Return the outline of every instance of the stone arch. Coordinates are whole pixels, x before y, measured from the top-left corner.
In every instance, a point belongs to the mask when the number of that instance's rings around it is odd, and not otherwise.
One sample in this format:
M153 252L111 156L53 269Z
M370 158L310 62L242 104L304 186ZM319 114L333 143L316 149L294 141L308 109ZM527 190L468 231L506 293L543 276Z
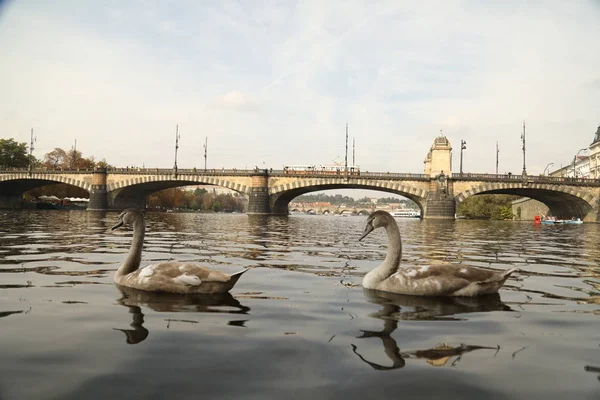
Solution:
M428 195L428 191L404 181L398 181L376 180L369 181L360 179L355 182L348 182L343 178L306 178L270 187L271 207L274 214L288 214L288 204L296 197L300 195L316 191L335 189L364 189L385 192L399 195L408 198L416 203L419 207L422 215L424 215L424 209Z
M113 208L121 209L130 207L141 208L145 208L145 201L147 196L153 193L161 190L184 186L197 185L206 185L217 186L229 189L244 195L248 195L251 192L249 187L226 180L210 177L191 177L194 178L205 178L203 179L191 179L187 177L179 179L165 175L166 176L133 176L128 179L108 184L109 205Z
M30 175L27 173L13 173L15 174L1 175L0 178L0 187L6 188L11 187L25 187L27 188L18 194L34 188L51 184L62 183L81 188L89 192L91 189L91 184L80 179L80 176L76 175L75 177L67 174L57 174L33 173Z
M584 188L552 184L520 182L510 182L506 183L492 182L486 182L478 185L474 185L469 188L455 195L456 204L458 205L471 196L482 194L510 194L535 199L545 204L550 210L551 214L561 218L565 218L578 217L584 219L588 214L592 213L599 201L598 197Z
M132 175L130 178L107 184L107 191L109 192L143 184L156 184L157 187L163 185L167 188L180 186L199 185L207 185L218 186L226 188L245 195L250 194L250 187L239 183L217 177L195 176L187 176L175 177L167 175L149 176L138 176Z

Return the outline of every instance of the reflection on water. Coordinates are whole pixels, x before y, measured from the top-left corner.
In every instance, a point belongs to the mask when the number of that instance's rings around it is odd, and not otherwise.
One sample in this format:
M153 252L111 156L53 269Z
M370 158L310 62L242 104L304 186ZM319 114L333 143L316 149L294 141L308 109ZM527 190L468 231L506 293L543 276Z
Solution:
M390 320L396 321L403 320L460 320L466 318L460 314L491 311L512 311L512 309L501 301L499 293L476 297L440 297L412 296L366 289L362 289L366 299L371 303L381 305L382 310L368 315L385 321Z
M250 311L249 307L244 306L229 293L217 294L203 294L179 295L168 293L156 293L143 291L119 285L115 285L122 294L121 298L117 299L118 304L127 307L132 315L132 321L130 325L133 329L115 329L126 333L128 344L136 344L146 339L150 332L143 326L144 318L141 307L145 307L158 312L188 312L211 313L246 314ZM244 327L245 320L228 321L228 325ZM177 322L198 323L194 320L176 319L167 319L168 322Z
M379 338L383 345L385 354L392 362L392 366L385 366L369 361L358 352L355 344L351 345L354 353L363 361L377 370L390 370L404 367L407 359L426 359L428 364L434 366L445 366L454 355L458 357L451 363L452 367L461 360L462 354L481 349L491 349L498 350L499 346L494 347L478 346L461 344L454 347L444 344L429 349L401 352L396 341L391 335L398 327L398 321L405 320L459 320L464 319L460 314L491 311L513 311L500 301L500 296L496 294L474 298L442 297L422 297L403 295L363 289L365 296L369 302L383 306L379 311L369 314L369 316L383 321L383 329L379 331L361 330L362 335L357 337L361 339L375 337Z
M198 393L216 398L338 398L388 397L400 387L407 398L583 398L597 398L600 355L597 333L600 297L600 225L546 226L510 222L398 220L403 236L403 266L448 263L498 269L521 268L496 295L483 298L423 298L363 290L359 283L366 272L379 265L387 252L385 232L376 231L368 243L358 242L366 217L289 216L279 217L209 214L148 213L142 264L173 260L195 262L227 272L255 266L231 292L223 296L182 296L141 292L115 286L111 277L125 257L131 242L131 231L109 232L117 217L117 212L0 211L0 398L101 399L119 394L129 398L164 398L171 397L196 398Z

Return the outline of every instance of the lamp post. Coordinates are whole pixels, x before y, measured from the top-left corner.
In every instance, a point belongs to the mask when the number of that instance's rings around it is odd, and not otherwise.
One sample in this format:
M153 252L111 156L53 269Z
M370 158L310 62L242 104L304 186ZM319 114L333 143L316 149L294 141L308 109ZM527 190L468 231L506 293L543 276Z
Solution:
M204 159L205 161L204 166L204 170L206 173L207 165L207 137L205 138L204 151Z
M521 137L522 141L523 161L523 168L522 175L525 176L527 175L526 168L526 145L525 126L525 121L523 121L523 129Z
M72 155L71 164L71 168L74 169L76 165L77 151L77 147L76 149L77 143L77 139L75 139L73 148L72 149Z
M499 157L499 151L498 142L496 142L496 176L498 173Z
M176 126L176 133L175 152L175 156L174 169L174 173L177 174L177 168L178 170L177 163L177 155L178 147L179 149L178 143L180 136L178 132L178 123Z
M578 156L582 151L587 150L587 148L583 148L579 150L574 157L573 162L573 172L575 179L577 176L576 170L575 168L575 164Z
M461 149L460 156L460 174L462 177L463 171L463 150L466 149L466 141L465 141L461 139L461 146L460 151Z
M34 147L34 143L36 140L36 138L34 136L33 127L31 130L30 146L29 151L29 163L28 168L29 176L33 175L32 174L32 162L33 164L32 154Z
M549 166L553 165L552 161L551 163L548 163L546 167L545 167L543 171L542 176L545 176L546 174L547 168L548 170Z

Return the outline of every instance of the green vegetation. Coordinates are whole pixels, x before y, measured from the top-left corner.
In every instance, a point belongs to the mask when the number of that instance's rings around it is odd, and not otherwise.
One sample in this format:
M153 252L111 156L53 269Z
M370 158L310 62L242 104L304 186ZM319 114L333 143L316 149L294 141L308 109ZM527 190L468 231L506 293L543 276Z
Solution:
M477 195L468 198L457 207L456 215L461 215L471 219L488 219L499 220L512 219L513 217L511 205L511 202L520 198L519 196L507 195Z
M26 143L19 143L12 139L0 139L0 167L5 168L19 168L28 167L29 163L29 157Z
M188 191L177 188L169 188L149 195L147 199L147 207L150 209L164 208L173 209L182 209L221 212L243 212L245 207L245 198L237 193L217 194L215 190L209 192L204 189L198 188L193 191Z

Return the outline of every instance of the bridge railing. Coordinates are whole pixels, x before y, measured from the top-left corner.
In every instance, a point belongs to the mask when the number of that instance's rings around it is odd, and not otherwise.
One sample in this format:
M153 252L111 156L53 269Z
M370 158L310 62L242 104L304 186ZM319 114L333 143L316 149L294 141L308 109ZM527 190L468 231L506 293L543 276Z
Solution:
M590 178L559 177L536 175L529 175L497 174L467 173L460 174L459 172L452 175L452 180L467 180L490 181L505 181L518 182L547 183L557 184L580 185L600 185L600 179Z
M424 174L404 173L379 172L357 171L349 171L347 172L342 170L338 171L305 170L303 171L283 170L269 170L269 176L302 177L342 177L357 178L382 179L395 179L418 180L428 180L429 176Z
M245 169L239 169L211 168L205 169L201 168L181 169L178 168L176 172L179 175L207 175L212 176L219 175L223 176L232 175L249 176L255 173L255 170ZM171 175L175 174L175 170L172 168L112 168L107 170L108 173L115 174L148 175Z
M54 174L58 173L65 174L84 174L91 173L95 170L92 168L87 168L73 169L69 168L67 169L55 168L57 169L51 168L33 168L30 172L38 174L49 173ZM29 173L29 169L25 168L0 168L0 173Z

